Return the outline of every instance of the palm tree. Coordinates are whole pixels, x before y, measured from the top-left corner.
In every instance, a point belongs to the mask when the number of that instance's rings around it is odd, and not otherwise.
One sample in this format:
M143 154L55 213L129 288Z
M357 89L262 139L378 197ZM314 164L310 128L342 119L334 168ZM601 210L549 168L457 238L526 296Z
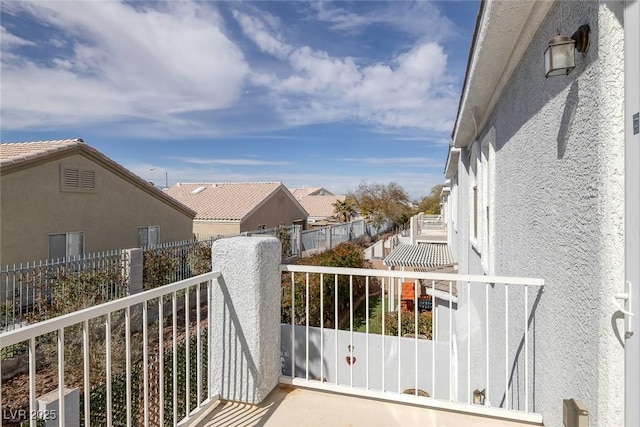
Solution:
M332 205L334 208L334 212L337 218L344 222L351 220L355 211L355 207L353 201L350 199L346 199L342 201L337 199Z

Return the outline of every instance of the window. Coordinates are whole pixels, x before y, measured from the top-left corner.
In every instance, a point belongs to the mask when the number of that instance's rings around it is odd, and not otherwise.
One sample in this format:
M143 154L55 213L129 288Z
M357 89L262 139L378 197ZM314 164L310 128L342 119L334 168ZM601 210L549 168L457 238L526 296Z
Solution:
M138 227L138 246L143 247L157 245L159 242L159 226L149 226L145 227Z
M481 176L482 180L481 184L482 192L481 196L482 200L482 234L481 238L482 258L482 264L485 271L488 274L493 272L493 215L494 199L495 151L493 145L487 141L482 145L482 161Z
M96 173L92 170L69 166L61 165L61 191L70 192L94 192L96 188Z
M478 246L479 226L479 211L478 176L480 168L480 159L478 153L477 146L475 142L471 150L470 159L470 192L469 196L470 202L470 213L469 217L470 219L469 223L470 227L469 230L471 245L478 250L481 250Z
M84 252L84 232L71 232L67 233L49 234L49 259L58 259L76 257L82 256Z

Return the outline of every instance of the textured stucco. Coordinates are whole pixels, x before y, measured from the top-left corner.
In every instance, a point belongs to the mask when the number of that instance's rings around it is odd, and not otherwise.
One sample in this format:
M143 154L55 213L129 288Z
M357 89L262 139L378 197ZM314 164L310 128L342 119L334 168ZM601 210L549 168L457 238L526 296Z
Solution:
M562 2L554 4L533 39L474 144L492 143L495 149L495 189L492 213L494 222L494 267L496 275L544 278L546 285L543 292L529 289L529 370L535 373L529 386L529 409L543 414L545 425L562 426L562 399L575 398L587 406L591 426L623 425L623 349L617 335L622 329L610 296L620 291L624 278L624 228L623 37L620 2ZM567 76L544 79L543 53L550 37L559 29L570 32L585 22L591 26L591 47L586 55L577 54L577 68ZM481 253L469 243L470 187L469 149L462 149L458 171L459 191L458 195L457 230L453 243L462 273L483 274ZM505 377L504 286L491 286L490 291L490 401L493 406L504 405ZM524 409L523 291L511 286L509 298L509 374L511 407ZM484 286L472 288L471 305L467 307L467 284L459 284L459 314L468 310L481 326L472 331L472 352L485 351ZM461 398L466 391L466 334L458 330ZM471 361L472 388L485 386L485 359L481 357ZM458 318L456 325L466 325L466 321Z
M213 329L211 349L213 353L212 374L213 392L225 399L256 404L262 401L277 384L281 369L280 354L280 282L279 265L281 258L281 243L273 237L235 237L214 241L212 248L212 270L222 273L212 293L212 325L219 325Z
M75 154L4 174L1 179L0 264L8 264L46 260L49 255L49 234L72 232L84 232L84 253L138 247L138 227L160 226L160 242L170 242L192 238L193 218L158 198L151 195L106 167L81 154ZM86 193L61 191L60 177L61 165L89 169L96 172L96 191Z

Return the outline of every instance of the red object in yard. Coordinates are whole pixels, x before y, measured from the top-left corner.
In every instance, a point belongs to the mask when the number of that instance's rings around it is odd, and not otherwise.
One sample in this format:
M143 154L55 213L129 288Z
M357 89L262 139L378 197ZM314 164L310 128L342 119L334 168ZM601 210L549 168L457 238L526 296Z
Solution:
M414 311L415 289L416 285L412 282L402 282L401 309L404 311Z

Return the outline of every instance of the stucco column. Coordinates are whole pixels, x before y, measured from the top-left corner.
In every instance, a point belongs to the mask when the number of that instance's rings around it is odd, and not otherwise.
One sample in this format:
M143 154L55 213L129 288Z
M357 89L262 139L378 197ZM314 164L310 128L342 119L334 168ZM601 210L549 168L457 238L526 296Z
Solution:
M211 374L213 391L224 399L256 404L262 401L277 384L281 369L280 356L280 306L281 287L279 269L281 254L280 242L275 237L236 237L216 240L212 246L212 270L221 272L221 276L213 286L212 299L212 341L209 346L212 352L212 370Z

